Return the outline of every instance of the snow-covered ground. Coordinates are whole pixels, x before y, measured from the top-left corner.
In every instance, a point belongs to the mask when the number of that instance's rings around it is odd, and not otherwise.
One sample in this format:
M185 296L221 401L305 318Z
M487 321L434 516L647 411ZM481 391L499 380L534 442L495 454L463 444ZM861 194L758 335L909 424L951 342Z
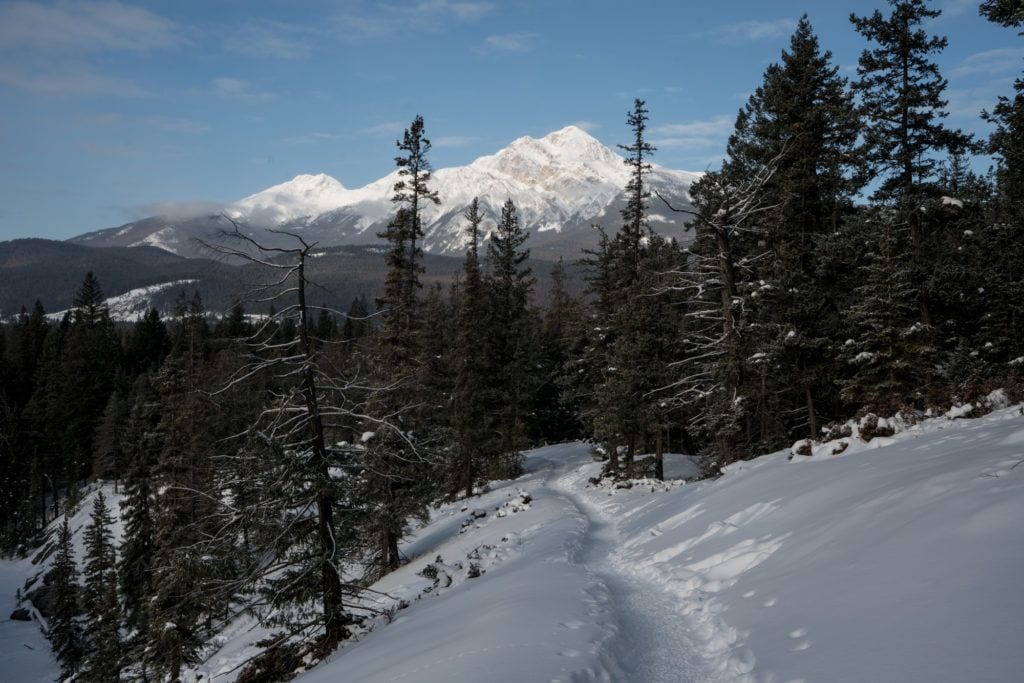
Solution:
M717 481L636 485L629 489L589 484L600 468L584 444L565 444L531 451L525 475L464 504L445 505L403 546L410 563L373 586L393 598L381 598L381 607L409 604L296 680L308 683L335 681L761 681L1019 681L1024 662L1024 419L1017 405L974 420L934 419L866 445L790 459L788 450L736 465ZM231 681L264 632L243 618L224 632L196 672L206 680ZM683 475L691 469L682 456L671 456L669 469ZM4 630L3 657L16 649ZM14 589L14 579L3 565L4 588Z

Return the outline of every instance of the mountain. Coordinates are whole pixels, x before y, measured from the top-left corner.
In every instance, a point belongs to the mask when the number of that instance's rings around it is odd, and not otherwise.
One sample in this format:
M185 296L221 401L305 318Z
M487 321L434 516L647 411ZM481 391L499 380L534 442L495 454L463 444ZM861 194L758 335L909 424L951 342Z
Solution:
M112 318L119 320L135 320L151 306L167 315L173 310L174 302L183 290L189 295L198 290L207 309L216 312L225 311L237 301L252 301L258 284L276 279L259 265L237 264L200 258L186 258L152 246L99 248L66 242L40 239L20 239L0 243L0 321L16 315L22 306L30 308L37 299L55 316L72 306L72 299L88 271L94 272L107 296ZM371 301L382 292L387 266L380 246L330 246L312 253L308 274L316 284L314 303L345 311L356 296L365 296ZM421 278L425 289L438 283L447 288L461 271L462 258L426 253L423 263L425 271ZM537 279L536 298L540 303L547 300L554 262L531 260L530 264ZM581 269L567 263L567 287L577 293L583 289ZM265 306L246 304L249 311L265 310Z
M494 155L480 157L467 166L439 169L434 173L431 187L439 192L441 204L424 209L424 249L429 253L461 256L466 246L464 211L474 197L480 197L486 227L494 225L507 198L515 200L523 227L531 232L530 247L537 258L577 257L581 248L596 245L598 235L590 226L596 222L612 233L617 229L629 172L622 157L578 127L569 126L541 138L521 137ZM373 244L395 212L390 198L399 176L396 171L361 188L349 189L328 174L302 175L242 199L225 208L226 214L258 235L266 228L283 228L300 232L308 239L324 246ZM184 256L203 256L203 247L194 240L210 239L228 223L219 217L199 216L186 219L154 217L73 238L72 242L94 246L156 246ZM688 188L701 175L654 166L649 176L650 185L676 207L689 207ZM684 215L674 213L655 198L649 215L653 227L659 232L687 241ZM261 238L277 243L280 239L262 232Z

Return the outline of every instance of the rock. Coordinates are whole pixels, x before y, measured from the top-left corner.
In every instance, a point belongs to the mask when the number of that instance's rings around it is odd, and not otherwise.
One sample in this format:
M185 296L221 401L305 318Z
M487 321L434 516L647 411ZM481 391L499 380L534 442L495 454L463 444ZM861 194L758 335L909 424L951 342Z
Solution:
M25 608L17 608L10 614L10 619L14 621L31 621L31 616L29 611Z

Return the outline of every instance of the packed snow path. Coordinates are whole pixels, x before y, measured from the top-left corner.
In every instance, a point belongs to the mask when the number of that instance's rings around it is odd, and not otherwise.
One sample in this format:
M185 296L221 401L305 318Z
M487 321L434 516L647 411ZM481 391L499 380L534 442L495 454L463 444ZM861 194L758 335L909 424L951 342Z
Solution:
M0 560L0 680L15 682L53 681L58 677L59 670L50 650L49 644L35 622L17 621L8 618L16 606L16 592L20 589L31 566L27 561Z

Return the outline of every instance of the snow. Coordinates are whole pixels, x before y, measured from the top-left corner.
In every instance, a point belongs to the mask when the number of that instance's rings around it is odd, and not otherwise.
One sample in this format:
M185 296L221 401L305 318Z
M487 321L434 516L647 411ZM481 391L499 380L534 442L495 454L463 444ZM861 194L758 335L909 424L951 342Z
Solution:
M560 444L528 452L522 478L492 484L485 493L434 509L430 523L415 531L401 548L410 562L374 585L391 616L295 680L305 683L336 681L791 681L1016 681L1024 664L1024 592L1020 588L1024 557L1024 407L1001 407L983 418L961 419L957 410L914 425L902 419L878 420L894 434L865 442L855 430L835 441L813 445L810 456L794 456L787 450L732 465L718 480L685 482L697 469L687 456L666 454L666 470L678 479L669 482L637 481L630 489L589 483L601 468L585 443ZM219 635L188 680L231 681L266 631L244 616ZM987 396L988 406L1007 406L1005 394ZM0 577L8 587L16 583L3 572L13 565L0 565ZM13 652L4 635L4 656Z
M152 297L159 292L175 287L184 286L198 282L196 279L181 279L133 289L105 300L111 319L117 321L136 322L142 319L152 306ZM60 320L72 309L69 309L47 314L47 318L54 321Z
M21 587L26 576L31 570L30 560L17 561L0 560L0 673L0 678L10 681L53 681L59 676L59 668L51 652L50 648L37 623L9 620L9 616L16 606L16 592Z
M942 196L941 201L942 205L947 206L953 206L959 208L963 208L964 204L962 200L955 198L947 196Z
M481 208L489 221L498 219L503 203L510 197L516 204L524 229L540 232L561 232L564 225L588 221L599 215L622 192L630 173L622 157L576 126L568 126L540 138L521 137L497 153L481 157L466 166L439 169L432 174L431 189L438 191L442 204L422 207L427 251L460 251L467 245L462 212L476 196L480 198ZM272 226L290 222L308 223L328 214L358 216L357 227L363 232L388 220L395 211L391 200L394 184L400 179L396 171L361 188L349 189L328 175L301 175L235 202L228 212L234 217L257 225ZM701 174L667 169L653 165L650 178L667 187L688 188Z

